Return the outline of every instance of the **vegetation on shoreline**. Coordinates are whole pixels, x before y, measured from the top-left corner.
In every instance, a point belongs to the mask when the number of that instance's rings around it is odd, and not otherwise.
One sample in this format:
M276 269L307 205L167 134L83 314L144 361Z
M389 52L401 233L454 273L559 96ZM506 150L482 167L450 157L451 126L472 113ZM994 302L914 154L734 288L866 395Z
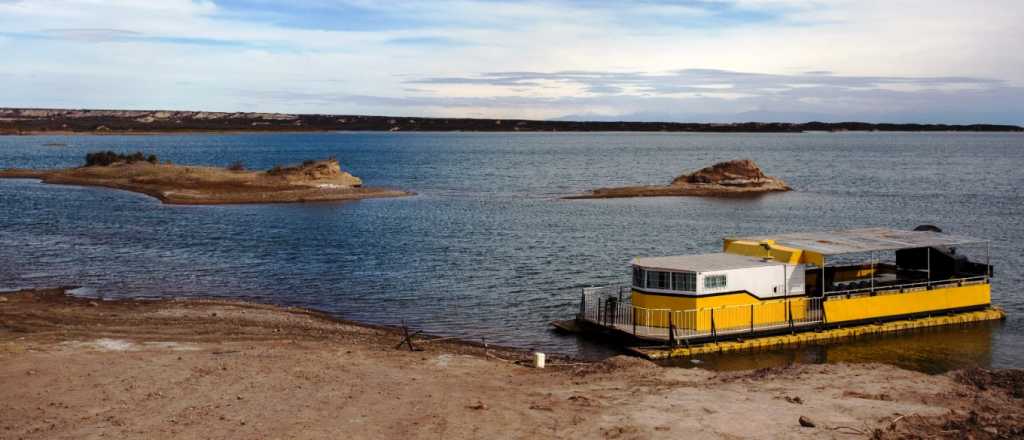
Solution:
M103 151L88 153L85 157L85 166L109 166L118 163L133 163L145 161L154 164L158 164L158 157L150 153L148 156L141 152L137 152L130 154L122 154L113 152L114 151Z

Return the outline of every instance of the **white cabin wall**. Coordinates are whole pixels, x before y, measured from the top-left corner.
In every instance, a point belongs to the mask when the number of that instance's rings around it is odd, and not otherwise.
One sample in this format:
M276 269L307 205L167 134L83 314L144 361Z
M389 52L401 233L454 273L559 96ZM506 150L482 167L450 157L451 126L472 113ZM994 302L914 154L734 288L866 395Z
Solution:
M710 294L746 290L760 298L782 297L786 295L786 280L791 271L783 263L776 266L767 266L698 273L697 279L698 294ZM704 277L707 276L724 274L727 278L725 288L709 289L704 287Z
M806 287L806 278L805 280L806 269L806 265L790 265L786 264L786 269L788 273L787 280L787 288L790 295L804 295Z

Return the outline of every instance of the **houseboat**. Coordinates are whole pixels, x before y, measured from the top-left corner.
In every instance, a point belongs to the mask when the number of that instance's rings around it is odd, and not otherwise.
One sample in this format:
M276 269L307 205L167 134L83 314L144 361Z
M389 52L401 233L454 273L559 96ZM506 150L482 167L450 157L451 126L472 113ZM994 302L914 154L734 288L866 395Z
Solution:
M776 345L928 326L1004 318L1002 311L991 306L989 241L945 233L933 226L920 226L911 231L879 228L724 238L721 252L709 254L634 258L631 262L631 285L583 288L578 314L573 322L554 323L558 328L622 336L636 345L686 346L674 352L678 355Z

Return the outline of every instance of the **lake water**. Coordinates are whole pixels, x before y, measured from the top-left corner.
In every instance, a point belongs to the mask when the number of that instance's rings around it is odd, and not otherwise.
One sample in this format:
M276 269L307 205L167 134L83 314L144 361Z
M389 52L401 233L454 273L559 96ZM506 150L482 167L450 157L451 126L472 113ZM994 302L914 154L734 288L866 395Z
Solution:
M993 300L1010 314L1006 323L958 328L809 349L703 360L708 364L755 366L784 359L912 361L924 365L983 365L1024 368L1024 135L952 133L666 134L610 133L505 134L447 133L315 133L215 135L0 137L0 167L44 168L78 165L93 150L144 151L176 163L224 165L240 160L253 169L333 155L369 186L389 186L417 191L415 197L339 203L197 207L162 205L153 198L122 191L41 184L32 180L0 180L0 288L82 285L92 294L105 297L199 296L240 298L315 308L358 321L387 324L403 322L432 333L581 356L601 356L611 352L599 344L550 332L547 322L571 317L577 308L580 286L629 282L628 261L633 257L719 251L722 236L879 226L909 229L926 222L952 232L992 239ZM751 157L770 174L786 180L796 191L750 199L669 198L566 201L559 197L603 186L668 183L674 176L715 162Z

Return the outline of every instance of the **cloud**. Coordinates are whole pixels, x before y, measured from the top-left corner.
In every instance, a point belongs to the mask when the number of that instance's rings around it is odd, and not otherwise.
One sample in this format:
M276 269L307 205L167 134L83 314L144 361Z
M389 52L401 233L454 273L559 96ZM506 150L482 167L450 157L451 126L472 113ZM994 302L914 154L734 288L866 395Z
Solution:
M45 106L179 108L297 112L545 118L572 115L611 117L731 118L758 115L794 118L915 118L921 115L948 118L940 122L963 122L983 116L1004 121L1024 122L1018 87L1024 86L1024 53L1017 42L1024 40L1024 11L1015 0L992 0L982 3L949 0L890 2L879 0L649 0L624 4L590 0L414 0L388 3L365 0L296 0L285 5L271 0L0 0L0 70L6 75L0 98L6 105Z
M139 32L120 29L111 29L65 28L62 29L44 29L39 32L40 36L60 39L93 41L111 41L128 38L135 38L143 35Z
M470 42L442 36L409 36L407 37L402 37L392 38L385 41L386 44L397 45L420 46L444 46L448 47L463 46L471 44Z
M1024 115L1024 88L982 78L940 78L846 77L809 87L785 87L789 82L807 79L805 75L788 76L738 72L722 72L722 79L711 79L713 71L699 69L697 77L709 83L723 81L727 78L742 78L748 82L724 88L706 89L692 86L698 93L682 95L674 93L628 93L614 92L559 96L510 95L454 96L435 94L419 89L406 96L383 96L343 93L316 93L285 91L260 93L240 89L239 94L268 103L299 103L315 108L328 108L335 105L346 105L381 111L398 108L403 111L388 113L403 116L427 115L448 116L475 114L512 118L527 112L554 119L707 122L773 121L798 122L817 120L834 122L856 120L873 122L1020 123L1019 115ZM928 87L907 91L862 86L874 83L919 83ZM943 89L933 87L949 83L973 82L984 87ZM562 75L519 72L518 76L532 80L538 78L553 79ZM578 72L566 76L573 78L618 76L593 72L587 75ZM429 78L416 84L433 84L454 78ZM722 96L717 90L744 91L736 96ZM505 73L497 83L503 85L512 75ZM627 75L648 80L651 75ZM673 75L686 77L687 71Z
M238 47L269 47L269 44L255 41L249 42L234 40L177 36L148 35L141 32L119 29L96 29L67 28L63 29L45 29L38 32L20 32L16 33L0 32L0 35L15 39L42 40L61 40L70 42L91 43L144 43Z
M985 78L952 76L921 77L899 76L864 76L824 74L820 71L800 74L773 74L694 68L664 73L597 71L521 72L496 72L467 77L431 77L406 81L411 84L426 85L485 85L494 87L494 94L515 86L521 92L526 88L551 84L558 84L571 90L581 90L594 95L630 93L639 96L653 96L677 94L779 96L799 90L805 95L831 89L854 90L917 90L922 89L945 90L970 88L977 89L1004 86L1006 81Z

